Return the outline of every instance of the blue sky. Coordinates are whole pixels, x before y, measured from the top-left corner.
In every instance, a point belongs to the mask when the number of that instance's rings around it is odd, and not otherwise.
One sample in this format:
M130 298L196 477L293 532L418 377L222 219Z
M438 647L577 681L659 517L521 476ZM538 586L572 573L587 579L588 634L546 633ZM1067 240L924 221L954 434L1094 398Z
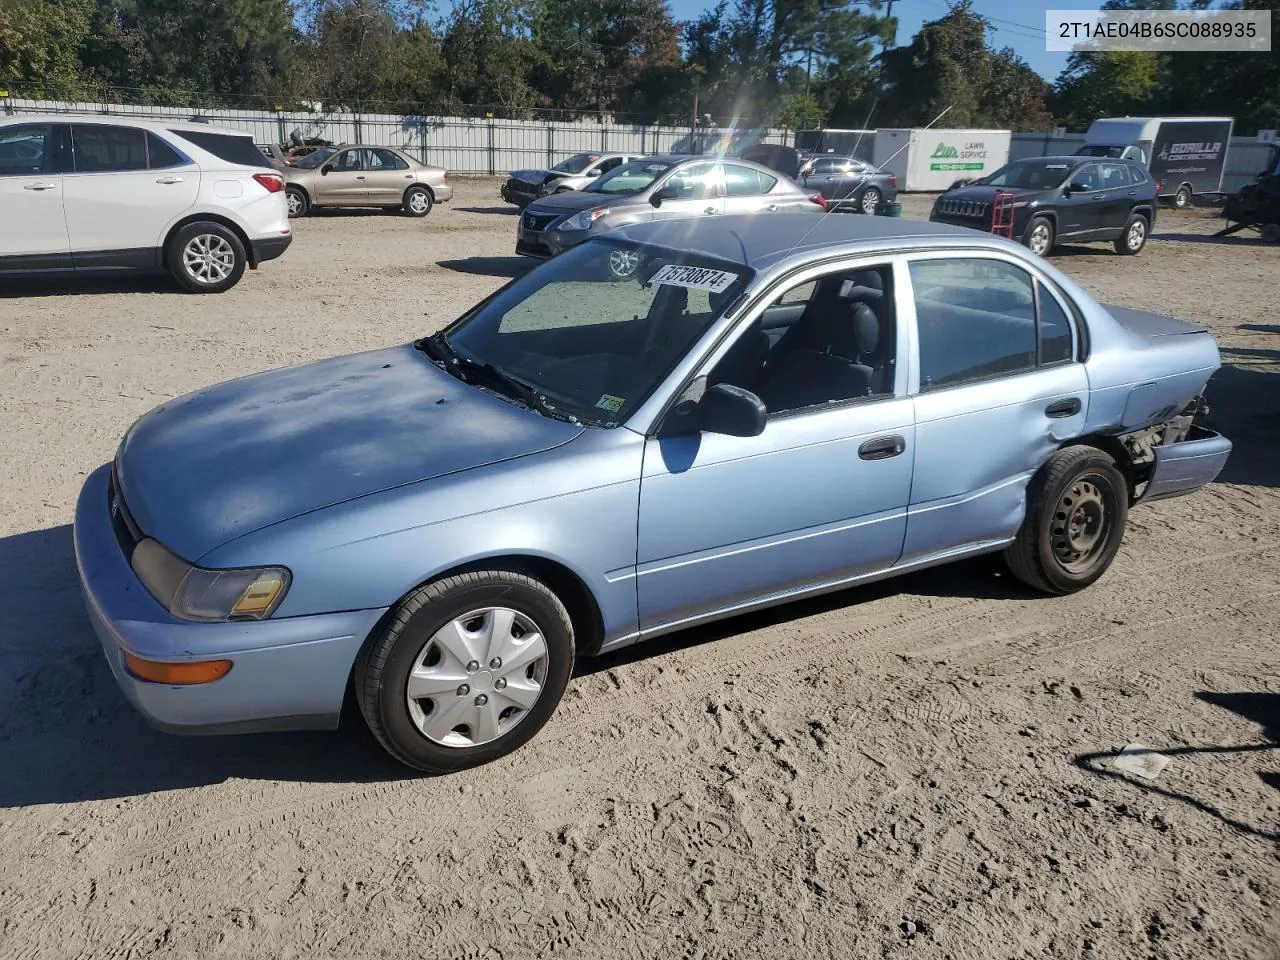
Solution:
M1056 0L1052 3L1035 4L1020 0L974 0L974 10L994 22L997 32L988 34L988 42L998 48L1011 47L1051 83L1066 65L1067 54L1046 52L1044 38L1044 14L1047 9L1068 9L1085 6L1071 0ZM893 12L899 23L897 43L901 45L908 43L924 22L944 16L949 6L945 0L895 0ZM669 0L676 19L692 19L715 4L707 0ZM1089 8L1097 9L1098 3Z

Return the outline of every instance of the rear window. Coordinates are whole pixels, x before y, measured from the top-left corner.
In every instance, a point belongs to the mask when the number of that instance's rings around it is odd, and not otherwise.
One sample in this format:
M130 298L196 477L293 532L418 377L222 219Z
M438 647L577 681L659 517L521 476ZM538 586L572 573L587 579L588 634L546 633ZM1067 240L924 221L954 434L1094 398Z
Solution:
M1142 184L1147 182L1147 176L1145 172L1141 167L1132 164L1127 166L1129 177L1132 183L1137 184Z
M260 167L268 166L264 155L255 144L251 136L187 130L169 130L175 135L227 162L245 166Z

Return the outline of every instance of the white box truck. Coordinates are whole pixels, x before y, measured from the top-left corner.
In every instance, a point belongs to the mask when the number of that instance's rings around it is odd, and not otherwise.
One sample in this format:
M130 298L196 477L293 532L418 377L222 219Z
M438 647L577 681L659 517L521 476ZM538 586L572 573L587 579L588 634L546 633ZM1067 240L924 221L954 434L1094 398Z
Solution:
M1158 196L1172 199L1175 206L1181 208L1190 206L1194 194L1221 194L1226 164L1226 155L1234 124L1233 118L1217 117L1174 117L1156 118L1127 117L1097 119L1088 129L1084 146L1076 151L1077 155L1131 158L1143 163L1157 183Z
M993 173L1008 162L1010 153L1011 130L995 130L900 128L876 130L873 163L882 170L896 174L901 191L945 191L957 181L981 178Z

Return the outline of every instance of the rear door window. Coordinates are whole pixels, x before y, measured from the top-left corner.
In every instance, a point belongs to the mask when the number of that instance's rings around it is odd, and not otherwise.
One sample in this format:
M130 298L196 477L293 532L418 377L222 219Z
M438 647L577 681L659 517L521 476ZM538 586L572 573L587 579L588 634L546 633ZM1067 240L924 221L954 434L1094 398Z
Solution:
M377 148L366 151L370 170L397 170L408 169L408 164L398 155L392 151L384 148Z
M767 193L777 182L777 178L747 167L734 164L723 164L726 192L729 197L755 196Z
M72 134L74 171L79 173L144 171L148 168L146 132L138 128L93 124L73 124L71 128Z

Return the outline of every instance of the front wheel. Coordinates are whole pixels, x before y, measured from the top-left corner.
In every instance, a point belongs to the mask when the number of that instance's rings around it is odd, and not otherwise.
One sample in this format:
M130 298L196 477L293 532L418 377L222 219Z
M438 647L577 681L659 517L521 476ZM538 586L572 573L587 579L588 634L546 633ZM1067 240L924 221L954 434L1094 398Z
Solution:
M1148 226L1146 218L1138 214L1134 214L1129 218L1119 238L1114 241L1114 250L1121 255L1135 255L1143 249L1148 235Z
M432 206L432 196L428 190L419 186L408 188L403 199L403 209L407 215L417 218L425 217L430 213Z
M872 215L876 212L877 207L881 200L881 195L880 191L874 188L868 188L863 194L860 201L860 209L863 214Z
M1032 252L1039 256L1046 256L1052 249L1054 245L1055 233L1053 224L1047 217L1037 216L1032 219L1028 226L1025 237L1025 243Z
M401 763L429 773L446 773L486 763L512 752L532 738L550 718L570 679L575 653L573 627L565 606L545 584L515 570L494 569L460 574L425 585L401 602L358 656L354 677L357 699L368 726L384 748Z
M184 226L172 236L166 247L166 260L169 271L184 289L198 293L219 293L231 288L240 280L248 264L244 245L235 232L220 223L209 221L199 221Z
M1054 454L1037 473L1028 492L1026 517L1015 539L1003 552L1012 573L1030 587L1051 594L1065 594L1078 591L1094 583L1109 568L1122 541L1129 503L1128 484L1111 457L1093 446L1065 447Z

